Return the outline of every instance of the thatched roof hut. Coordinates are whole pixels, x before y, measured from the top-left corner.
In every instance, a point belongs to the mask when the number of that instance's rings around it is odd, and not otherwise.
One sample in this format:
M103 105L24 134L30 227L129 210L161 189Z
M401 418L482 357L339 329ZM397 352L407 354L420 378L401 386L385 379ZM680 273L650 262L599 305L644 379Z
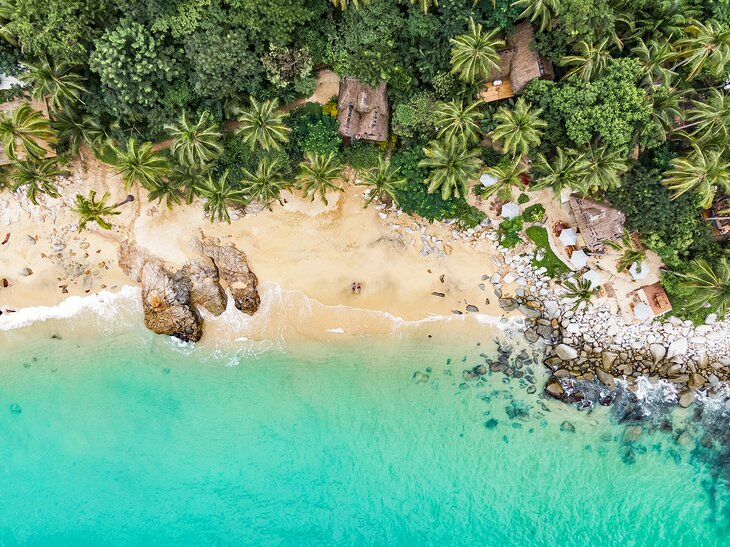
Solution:
M341 80L338 107L339 133L345 137L375 141L386 141L388 137L390 116L386 83L382 83L378 87L374 88L353 78L346 77Z
M604 252L604 241L620 239L623 234L623 228L626 216L621 212L606 205L593 200L572 195L569 202L577 224L586 246L593 252Z
M554 74L552 64L532 50L534 33L530 22L523 22L515 27L514 31L506 36L507 48L499 52L500 56L499 69L490 75L490 79L480 96L486 102L507 98L521 94L528 83L537 78L543 78L554 79Z

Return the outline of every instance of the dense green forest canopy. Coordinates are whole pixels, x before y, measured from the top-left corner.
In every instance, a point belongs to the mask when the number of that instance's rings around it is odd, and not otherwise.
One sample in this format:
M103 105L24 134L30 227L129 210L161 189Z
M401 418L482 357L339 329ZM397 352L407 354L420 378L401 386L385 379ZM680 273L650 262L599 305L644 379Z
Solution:
M664 279L679 312L697 319L728 298L728 256L698 212L714 206L712 214L728 215L717 202L730 190L730 103L725 88L730 70L730 3L726 0L215 0L0 0L0 72L20 77L30 87L3 91L5 102L27 92L49 105L51 124L27 107L0 115L0 138L14 163L5 170L5 185L53 196L62 164L88 145L101 159L115 165L128 185L139 183L170 206L203 195L211 218L228 220L227 205L257 199L269 207L293 181L314 199L337 187L344 165L364 170L375 195L430 220L457 218L465 226L477 224L484 216L464 199L473 191L506 200L534 188L566 189L610 202L626 213L628 227L662 257L671 273ZM360 142L345 146L337 133L336 104L308 105L284 113L279 107L314 91L316 72L322 67L375 84L386 80L392 108L392 140L381 145ZM556 79L532 81L520 98L483 104L477 94L497 64L505 36L521 20L531 21L535 30L534 50L554 63ZM485 171L498 181L488 189L470 183ZM82 211L109 211L93 198L78 202ZM60 157L47 159L41 142L52 143ZM150 142L172 139L171 149L157 152ZM222 121L237 118L237 130L226 131ZM508 240L519 243L518 230Z

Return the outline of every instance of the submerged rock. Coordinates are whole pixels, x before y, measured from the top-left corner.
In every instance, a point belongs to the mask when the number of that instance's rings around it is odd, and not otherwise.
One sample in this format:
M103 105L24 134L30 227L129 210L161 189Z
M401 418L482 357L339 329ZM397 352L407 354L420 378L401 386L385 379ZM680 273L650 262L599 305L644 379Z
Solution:
M420 383L424 383L428 382L429 378L429 375L425 373L419 371L415 371L412 377L412 381L417 384Z
M560 430L564 432L575 433L575 428L573 424L567 421L563 421L560 426Z
M561 400L565 395L565 390L560 381L556 377L551 377L544 389L545 393L550 396L557 399Z

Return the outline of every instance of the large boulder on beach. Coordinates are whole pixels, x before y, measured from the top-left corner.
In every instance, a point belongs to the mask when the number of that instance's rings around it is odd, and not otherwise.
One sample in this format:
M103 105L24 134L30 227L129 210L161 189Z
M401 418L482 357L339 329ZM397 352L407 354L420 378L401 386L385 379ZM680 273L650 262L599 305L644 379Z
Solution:
M672 341L669 346L666 354L667 359L671 359L682 356L686 354L688 350L688 341L686 337L681 337Z
M578 358L578 351L574 348L566 344L560 344L555 347L555 353L561 360L565 361L569 361Z
M180 272L170 273L159 260L154 259L147 262L141 271L142 299L145 317L144 318L145 326L156 333L170 335L185 341L197 342L202 336L202 320L192 302L192 282Z
M141 285L145 326L156 333L173 336L184 341L198 341L202 336L202 319L192 303L192 281L181 272L170 272L158 258L152 256L132 242L127 241L119 246L119 265L128 277Z
M211 258L217 267L220 278L227 284L231 292L236 308L245 313L252 315L256 312L260 304L260 297L257 290L258 280L255 274L251 271L245 254L233 245L222 245L210 238L203 238L198 241L203 254Z
M218 270L210 257L198 257L184 265L182 272L190 279L192 286L191 291L191 296L193 304L198 307L202 307L214 315L218 316L225 311L227 303L227 296L219 282Z

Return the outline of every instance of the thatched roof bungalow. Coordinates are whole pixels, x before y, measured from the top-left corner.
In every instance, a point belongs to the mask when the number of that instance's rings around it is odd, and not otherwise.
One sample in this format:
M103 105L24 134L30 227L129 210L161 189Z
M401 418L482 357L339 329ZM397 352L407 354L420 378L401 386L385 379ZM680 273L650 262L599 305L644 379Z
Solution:
M339 133L344 137L374 141L387 141L389 133L390 112L388 103L386 83L382 83L378 87L374 88L353 78L346 77L341 80L338 104Z
M600 253L604 251L604 242L608 240L617 240L622 238L625 215L621 212L611 207L593 200L572 195L569 202L581 235L585 244L591 251Z
M531 24L527 22L523 22L515 27L514 31L506 36L507 48L499 52L500 60L498 71L490 75L490 81L486 83L486 88L480 95L485 102L489 102L507 98L521 94L528 83L537 78L554 79L554 74L552 64L532 50L534 33Z

